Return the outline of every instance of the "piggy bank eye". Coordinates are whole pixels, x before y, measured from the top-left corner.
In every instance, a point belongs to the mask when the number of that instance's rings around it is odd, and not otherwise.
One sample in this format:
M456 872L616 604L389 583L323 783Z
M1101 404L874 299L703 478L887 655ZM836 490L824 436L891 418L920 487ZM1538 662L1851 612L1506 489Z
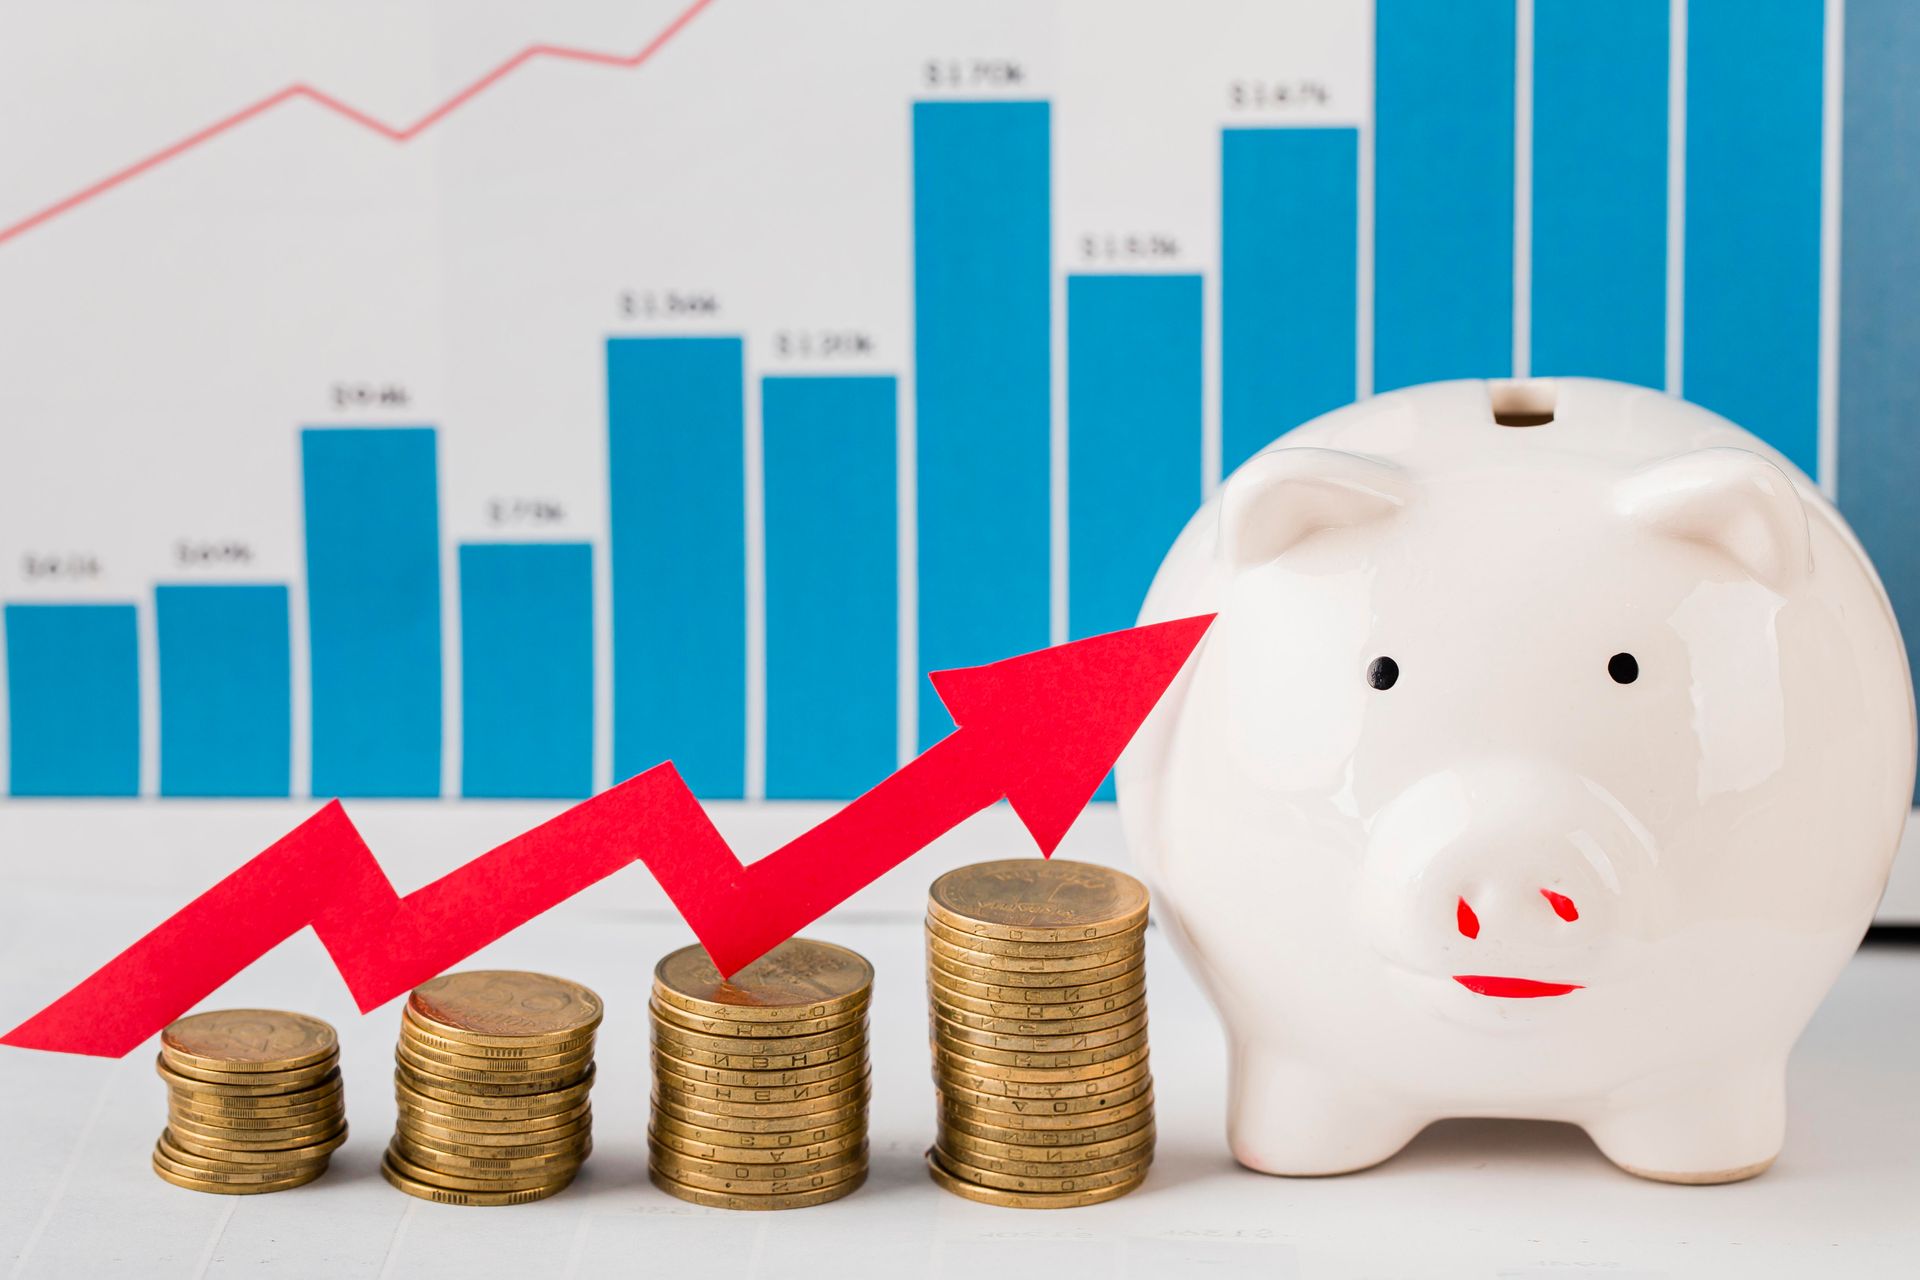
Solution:
M1367 670L1367 682L1374 690L1389 690L1397 681L1399 674L1398 664L1391 657L1381 656L1372 661Z
M1608 673L1615 682L1624 685L1633 683L1637 678L1639 671L1637 660L1631 653L1621 652L1610 657L1607 666Z

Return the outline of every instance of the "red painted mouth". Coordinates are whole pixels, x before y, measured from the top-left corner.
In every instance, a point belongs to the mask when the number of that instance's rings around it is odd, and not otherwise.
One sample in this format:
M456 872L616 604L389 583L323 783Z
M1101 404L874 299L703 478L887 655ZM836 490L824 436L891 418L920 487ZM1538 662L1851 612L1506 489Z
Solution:
M1479 975L1454 975L1454 980L1474 993L1491 997L1525 999L1558 996L1580 989L1582 984L1545 982L1522 978Z

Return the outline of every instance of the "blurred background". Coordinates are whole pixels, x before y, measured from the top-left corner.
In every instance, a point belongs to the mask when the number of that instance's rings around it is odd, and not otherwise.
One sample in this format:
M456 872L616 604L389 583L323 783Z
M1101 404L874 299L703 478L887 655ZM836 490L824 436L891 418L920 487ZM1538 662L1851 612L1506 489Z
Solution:
M1910 488L1919 454L1920 9L1892 0L1381 0L1367 2L554 0L549 3L9 3L0 16L0 599L5 601L1 838L21 849L112 842L125 863L218 838L210 865L229 866L327 796L348 796L390 839L498 836L667 757L749 839L775 844L883 776L950 727L923 675L1128 625L1170 538L1222 475L1290 426L1357 397L1439 377L1592 374L1668 389L1764 435L1835 497L1879 564L1910 637L1920 634L1920 541ZM1920 857L1904 858L1882 920L1920 924ZM1096 806L1081 843L1118 856L1111 806ZM1025 838L992 823L957 860Z

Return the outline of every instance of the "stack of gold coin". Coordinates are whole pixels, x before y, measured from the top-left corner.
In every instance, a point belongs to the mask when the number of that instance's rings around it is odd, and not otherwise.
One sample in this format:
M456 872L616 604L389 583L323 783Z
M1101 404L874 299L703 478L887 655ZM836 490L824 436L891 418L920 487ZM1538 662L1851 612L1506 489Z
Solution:
M1142 1183L1152 1158L1155 1135L1145 999L1144 942L1149 894L1134 878L1102 867L1059 860L1022 859L972 865L944 875L931 886L926 924L932 1053L938 1102L938 1136L926 1159L935 1182L955 1194L984 1203L1023 1208L1071 1207L1115 1199Z
M867 1013L874 971L861 956L838 946L796 938L782 944L727 980L717 971L704 950L696 945L670 954L657 965L650 1006L654 1076L649 1143L650 1179L669 1194L698 1204L733 1209L786 1209L826 1203L853 1192L867 1173Z
M347 1132L335 1030L323 1021L295 1013L248 1009L202 1013L178 1020L164 1030L157 1069L169 1089L169 1122L152 1155L155 1173L174 1185L216 1194L255 1194L281 1190L313 1181L326 1171L331 1152L344 1142Z
M397 1129L383 1160L382 1173L392 1185L419 1198L459 1205L503 1205L541 1200L568 1187L591 1150L590 1090L594 1075L594 1037L603 1015L602 1001L587 988L560 978L517 971L473 971L442 976L414 990L405 1006L396 1056Z

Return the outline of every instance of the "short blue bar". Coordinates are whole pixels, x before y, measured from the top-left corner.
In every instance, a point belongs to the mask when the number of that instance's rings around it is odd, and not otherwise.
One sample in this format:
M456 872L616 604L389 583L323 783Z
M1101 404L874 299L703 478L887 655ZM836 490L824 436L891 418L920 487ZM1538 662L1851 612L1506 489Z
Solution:
M1229 472L1287 430L1355 399L1358 224L1358 133L1352 128L1225 129L1222 133L1222 245L1221 302L1223 471Z
M744 794L746 721L743 341L737 337L618 337L607 340L613 637L614 775L620 781L670 759L698 796L737 799Z
M762 384L765 489L767 701L766 792L771 799L844 799L859 795L893 772L898 744L898 614L897 389L894 377L819 377L766 377Z
M462 795L472 798L582 798L592 793L594 707L592 546L585 543L465 543L459 547L461 640Z
M133 796L139 792L140 718L135 606L122 604L8 604L4 610L9 708L9 791L14 796Z
M1069 437L1068 558L1068 625L1072 639L1132 627L1163 556L1201 500L1203 283L1198 275L1069 275L1068 282L1067 408ZM1110 777L1095 798L1113 798Z
M1920 7L1907 0L1846 0L1837 463L1839 504L1873 559L1898 613L1911 660L1920 669L1920 549L1913 490L1920 462L1920 350L1916 349L1915 302L1920 296L1920 110L1913 92L1913 69L1920 66Z
M980 664L1045 646L1049 639L1051 389L1050 106L1045 102L918 102L913 107L918 541L918 655L923 671ZM951 722L929 683L922 681L918 723L923 747L950 732Z
M435 433L431 428L309 428L302 432L312 716L312 793L324 797L428 797L440 795L443 738L441 593Z
M1822 0L1690 0L1688 16L1687 138L1682 391L1687 398L1723 414L1772 443L1810 475L1817 471L1824 6Z
M1533 67L1531 370L1534 374L1596 376L1660 388L1665 382L1666 326L1669 0L1535 0Z
M285 797L291 792L291 679L288 589L282 585L184 584L155 587L159 664L160 793L172 797Z
M1514 114L1516 37L1514 0L1378 0L1376 11L1376 210L1374 390L1380 391L1445 378L1506 376L1512 369Z

